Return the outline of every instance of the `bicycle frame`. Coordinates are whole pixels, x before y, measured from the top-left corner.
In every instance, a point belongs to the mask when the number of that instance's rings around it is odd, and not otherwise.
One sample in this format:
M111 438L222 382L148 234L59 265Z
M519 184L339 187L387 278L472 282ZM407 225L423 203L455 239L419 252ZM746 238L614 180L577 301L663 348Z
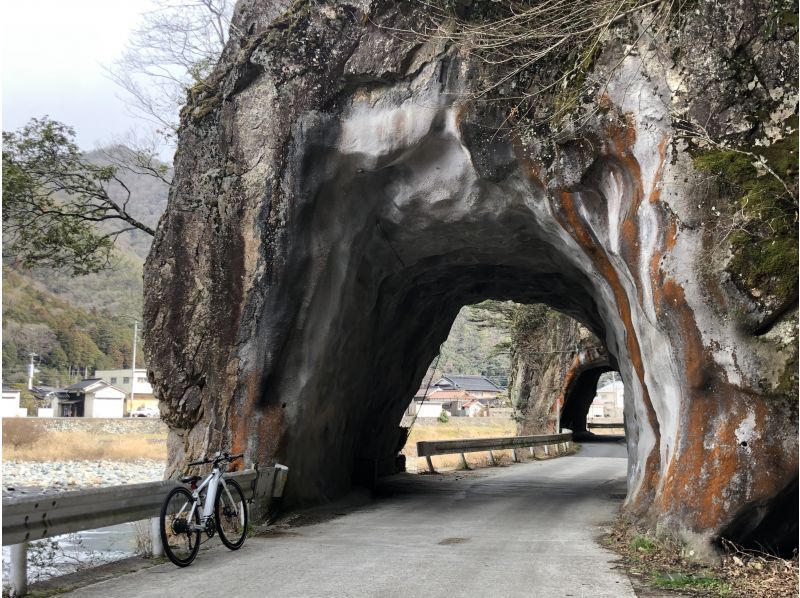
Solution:
M201 515L201 525L192 524L192 528L201 532L206 529L205 525L209 518L213 516L214 507L216 496L220 486L222 486L231 504L233 504L234 500L226 484L222 484L223 474L221 468L215 466L212 471L205 479L192 493L192 505L187 517L188 522L192 522L197 507L201 502L201 498L200 494L203 489L208 487L204 501L202 501L203 511ZM189 504L187 503L178 514L179 516Z

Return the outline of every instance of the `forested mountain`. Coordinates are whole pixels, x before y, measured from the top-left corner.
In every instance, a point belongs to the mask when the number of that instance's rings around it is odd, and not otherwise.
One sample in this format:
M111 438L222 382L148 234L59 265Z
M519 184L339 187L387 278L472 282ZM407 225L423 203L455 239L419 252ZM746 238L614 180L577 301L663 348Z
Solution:
M64 272L46 268L25 269L9 265L11 261L9 254L4 254L3 283L3 314L2 367L4 384L14 384L26 379L26 368L30 353L36 353L39 373L35 379L46 385L63 385L78 380L95 369L129 367L133 340L133 322L142 318L142 266L153 239L139 230L125 233L119 237L111 267L98 273L77 277ZM162 179L142 173L124 172L123 179L130 192L129 204L131 213L149 226L155 227L166 206L168 187ZM121 147L114 147L86 154L97 165L109 164L112 157L122 158L131 151ZM140 349L136 364L144 364ZM170 169L165 169L164 179L171 177Z
M141 310L141 263L138 277L133 266L121 272L90 275L94 280L87 282L87 295L93 286L97 292L84 307L80 307L79 287L84 278L72 281L62 289L65 295L72 293L74 303L67 301L48 290L31 275L26 275L8 267L3 268L3 382L8 385L26 380L26 366L30 353L35 353L38 373L34 380L46 385L62 386L82 378L86 372L104 368L129 367L133 340L133 320ZM137 363L143 363L140 349L137 353ZM108 310L103 304L115 306L118 311ZM107 292L103 292L103 284L107 284ZM139 311L127 311L137 307Z

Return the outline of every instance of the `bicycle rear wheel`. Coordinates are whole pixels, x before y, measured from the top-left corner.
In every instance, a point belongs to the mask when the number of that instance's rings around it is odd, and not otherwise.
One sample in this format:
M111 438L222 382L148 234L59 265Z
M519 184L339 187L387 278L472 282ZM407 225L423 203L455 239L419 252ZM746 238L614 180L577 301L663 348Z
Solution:
M234 480L222 478L215 500L215 517L220 538L225 546L232 550L236 550L242 546L245 540L247 530L248 516L247 507L243 492L239 484Z
M181 486L170 491L162 505L160 517L160 534L164 550L169 559L177 566L184 567L190 565L196 556L200 545L200 532L192 526L200 523L200 515L197 508L190 517L194 501L190 492Z

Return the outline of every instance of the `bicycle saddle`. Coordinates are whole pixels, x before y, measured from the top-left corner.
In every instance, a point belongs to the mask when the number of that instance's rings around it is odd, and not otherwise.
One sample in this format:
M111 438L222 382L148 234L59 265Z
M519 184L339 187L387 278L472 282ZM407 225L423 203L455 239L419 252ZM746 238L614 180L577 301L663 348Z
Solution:
M201 480L203 476L197 475L191 475L189 476L184 476L180 478L180 482L184 484L193 484Z

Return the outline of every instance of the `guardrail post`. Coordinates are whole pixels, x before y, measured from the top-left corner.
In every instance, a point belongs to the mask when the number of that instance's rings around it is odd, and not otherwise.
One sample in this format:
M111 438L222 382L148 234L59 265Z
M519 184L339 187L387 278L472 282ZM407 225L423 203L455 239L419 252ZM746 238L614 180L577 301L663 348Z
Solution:
M428 467L430 473L435 473L435 470L430 456L426 454L426 459Z
M548 445L544 445L544 452L546 456L549 456L549 447Z
M151 550L152 557L160 557L164 556L164 548L162 542L160 531L160 517L155 517L150 519L150 528Z
M492 466L496 466L496 462L492 451L490 450L489 452L488 450L490 462Z
M519 462L518 457L517 459L516 449L511 448L512 458L512 462L517 463Z
M10 546L10 566L11 588L11 596L17 597L27 595L27 541Z
M466 460L465 455L462 451L460 454L463 467L465 470L469 470L470 469Z

